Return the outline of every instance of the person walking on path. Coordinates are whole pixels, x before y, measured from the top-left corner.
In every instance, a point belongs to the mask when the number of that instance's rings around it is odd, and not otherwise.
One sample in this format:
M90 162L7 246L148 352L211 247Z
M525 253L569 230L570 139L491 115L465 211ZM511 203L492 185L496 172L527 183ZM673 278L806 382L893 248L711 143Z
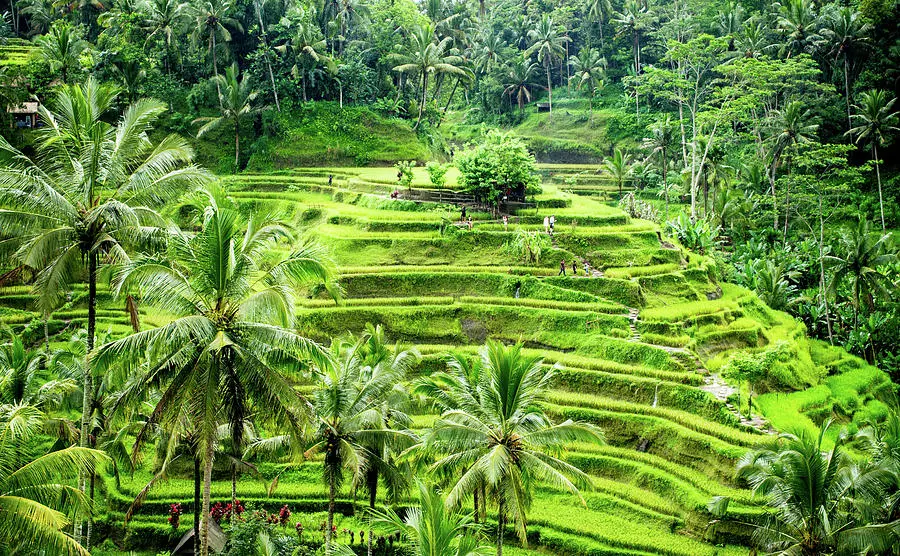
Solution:
M545 233L550 233L550 221L549 217L545 216L543 222Z
M573 276L576 275L577 275L577 269L576 262L573 258L572 265L572 272Z
M559 277L559 275L566 276L566 263L564 259L560 261L560 270L558 274Z
M503 215L503 219L502 217L504 229L505 232L508 231L508 215Z
M551 235L553 234L555 226L555 215L551 215L549 218L549 230Z

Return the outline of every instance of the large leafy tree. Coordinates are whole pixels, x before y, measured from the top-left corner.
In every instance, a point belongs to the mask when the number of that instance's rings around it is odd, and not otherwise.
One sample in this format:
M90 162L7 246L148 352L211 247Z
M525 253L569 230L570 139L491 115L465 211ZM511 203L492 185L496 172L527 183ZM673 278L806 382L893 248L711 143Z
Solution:
M546 74L549 108L552 115L552 93L551 70L556 60L563 58L566 52L566 45L570 40L565 34L564 30L555 24L551 16L546 13L528 33L528 37L532 44L526 51L527 56L536 55L539 63L543 65Z
M481 351L482 369L474 378L475 384L469 384L470 377L450 366L444 379L447 395L434 392L438 397L445 396L444 403L455 408L443 413L426 439L426 447L440 454L432 469L456 469L460 472L448 494L446 504L457 508L465 498L484 485L497 504L498 523L496 543L497 556L502 556L503 536L508 519L514 522L520 539L524 541L526 533L526 515L532 499L531 489L540 482L567 490L580 498L579 488L591 487L590 479L585 473L558 458L564 445L571 441L603 442L602 432L593 426L568 420L555 425L538 405L549 390L554 370L543 365L540 357L523 354L521 344L508 347L490 340Z
M884 216L884 211L878 147L886 143L889 133L900 130L897 126L899 111L893 109L897 98L889 98L887 91L876 89L863 93L857 106L857 113L850 118L857 124L847 132L851 137L856 136L856 143L870 143L872 150L872 159L875 166L879 198L879 205L882 229L886 228Z
M91 78L82 85L62 87L48 109L42 108L41 115L46 125L40 129L34 156L30 158L0 138L0 228L12 232L7 243L22 263L39 271L35 282L39 308L45 315L58 306L68 290L86 274L88 286L87 349L93 350L95 337L98 268L101 261L126 261L129 247L153 238L162 220L151 210L178 196L185 190L207 181L207 174L193 164L193 151L183 139L171 134L154 145L148 134L166 107L157 101L140 100L129 106L114 124L109 123L118 96L117 89L100 84ZM94 388L92 371L86 366L83 387L82 445L86 446L89 439L88 428Z
M331 272L321 249L305 243L269 264L263 264L263 255L279 241L291 244L290 230L278 222L259 215L248 218L235 209L221 191L210 188L197 197L199 231L191 234L175 231L165 256L143 256L118 268L115 278L116 294L139 293L143 303L175 317L168 325L140 332L100 347L94 360L98 372L105 372L118 362L122 369L132 369L146 353L150 357L141 381L163 390L154 410L135 438L136 453L155 426L191 422L204 466L200 537L200 554L208 555L210 491L218 425L228 425L233 446L243 446L244 425L255 407L287 426L299 429L308 418L308 405L294 389L290 374L307 362L322 364L328 357L319 345L293 331L294 292L313 283L331 284Z
M427 89L430 76L436 76L442 74L451 74L463 77L467 77L467 72L461 67L463 62L460 56L448 53L453 40L450 36L439 40L435 37L434 28L429 22L416 28L410 35L410 41L405 54L400 58L404 61L392 69L401 73L411 73L420 77L421 94L417 120L413 129L417 129L421 122L427 98Z
M325 547L332 548L335 500L348 470L357 483L364 482L370 459L381 456L369 450L374 446L396 445L403 442L411 444L415 437L408 430L395 430L385 426L384 403L402 376L402 367L383 367L376 372L365 364L364 340L349 345L343 342L335 342L333 349L335 362L319 366L316 377L318 385L313 397L314 414L317 424L310 448L304 453L307 458L323 454L323 478L328 487L328 512Z
M29 462L22 461L23 450L42 432L45 415L35 407L24 404L2 404L0 408L0 518L0 551L10 554L25 553L38 553L88 556L89 552L62 530L71 523L69 515L88 515L91 510L90 500L70 482L73 476L92 474L96 466L105 459L103 454L87 448L71 447L40 456Z
M238 66L234 63L231 67L227 68L225 74L213 77L220 95L219 100L220 115L216 117L204 117L196 119L195 123L205 124L198 130L198 138L226 124L234 127L235 151L234 172L237 173L240 169L240 127L243 120L262 111L264 107L257 105L258 91L252 89L250 79L245 75L241 78Z

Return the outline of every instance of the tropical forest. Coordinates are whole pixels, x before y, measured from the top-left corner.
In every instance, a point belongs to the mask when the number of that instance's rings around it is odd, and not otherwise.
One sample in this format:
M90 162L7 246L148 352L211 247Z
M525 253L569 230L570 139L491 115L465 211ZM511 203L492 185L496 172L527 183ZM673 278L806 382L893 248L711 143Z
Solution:
M648 556L868 556L900 553L900 0L0 0L0 556Z

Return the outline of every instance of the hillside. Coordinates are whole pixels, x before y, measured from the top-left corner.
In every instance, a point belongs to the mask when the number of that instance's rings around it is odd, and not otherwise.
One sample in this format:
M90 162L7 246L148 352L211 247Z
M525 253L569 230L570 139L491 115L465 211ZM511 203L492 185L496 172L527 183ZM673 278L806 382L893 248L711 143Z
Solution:
M395 181L392 169L314 168L272 173L249 173L222 179L242 210L275 212L328 247L339 270L344 297L339 305L314 292L298 302L300 331L324 342L349 331L362 332L368 323L381 324L389 338L417 348L423 356L415 375L425 375L442 368L442 355L453 350L473 355L486 338L518 343L560 370L545 409L557 419L571 418L596 423L605 431L608 446L570 445L563 458L590 473L596 489L585 494L586 506L555 488L539 488L530 516L528 549L509 549L511 555L667 554L676 556L746 554L749 529L729 523L709 531L706 505L714 495L731 495L730 516L744 522L758 520L763 507L733 480L734 464L746 451L770 439L775 429L814 428L831 416L852 427L884 412L877 397L892 386L885 374L838 349L808 338L802 324L766 306L752 292L717 280L718 270L711 259L686 251L651 222L631 218L594 197L575 195L559 188L580 167L543 166L544 184L537 207L513 215L508 231L487 213L476 213L473 231L455 225L459 212L452 206L389 199ZM153 475L153 450L148 448L143 466L132 475L106 476L100 489L106 502L98 525L120 548L156 553L181 536L165 522L170 503L179 502L187 509L182 522L189 523L193 488L187 463L150 491L141 509L122 533L123 513ZM327 506L318 458L298 464L255 461L261 477L243 474L236 488L243 503L273 511L287 504L313 541ZM755 399L752 421L739 416L736 384L719 375L730 354L740 351L758 351L776 345L785 349L771 373L770 391ZM0 320L38 341L44 332L29 287L0 289ZM527 264L509 247L517 230L540 231L545 214L558 219L552 246L536 264ZM98 331L116 336L130 332L129 314L102 289ZM53 315L51 333L80 327L85 321L84 290L76 289L71 303ZM340 494L338 530L363 530L362 504L346 486ZM437 417L428 404L418 403L413 412L413 429L426 429ZM222 469L213 485L213 501L229 499L231 486ZM142 327L163 324L166 317L140 309ZM413 186L426 187L427 177L419 169ZM567 276L557 276L560 260L567 264ZM266 488L276 476L279 484L270 496Z

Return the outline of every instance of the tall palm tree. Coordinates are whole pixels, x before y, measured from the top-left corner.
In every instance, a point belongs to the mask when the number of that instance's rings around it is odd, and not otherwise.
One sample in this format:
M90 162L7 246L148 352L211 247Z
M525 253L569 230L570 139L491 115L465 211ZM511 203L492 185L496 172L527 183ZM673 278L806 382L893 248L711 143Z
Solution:
M292 240L289 230L278 222L258 216L244 217L218 189L211 188L198 195L195 203L200 225L198 233L173 232L166 257L143 256L117 269L114 280L116 294L137 293L145 304L174 317L171 322L161 327L143 331L100 347L93 361L98 372L105 372L115 364L126 372L148 353L149 365L141 379L145 385L157 385L163 392L147 422L136 435L134 452L138 452L153 427L188 421L193 425L203 464L203 489L201 507L200 554L208 555L210 491L218 425L229 425L232 445L243 446L244 425L255 407L289 427L297 429L308 419L308 404L294 389L290 374L311 361L321 366L328 356L319 345L291 330L294 320L294 291L315 282L331 285L331 272L321 249L305 243L269 266L259 264L276 242Z
M488 556L492 551L490 547L481 543L479 526L470 515L454 513L447 507L442 496L433 488L429 488L424 482L418 481L419 500L417 505L408 509L403 518L390 508L382 512L372 512L375 522L393 532L397 532L406 537L411 545L413 556Z
M234 127L235 141L235 155L234 174L240 170L240 126L243 120L266 109L255 104L258 95L257 91L251 89L250 79L246 75L242 77L235 63L231 67L227 68L225 74L214 77L220 96L219 103L221 115L217 117L207 117L197 118L194 123L205 123L198 131L198 138L218 128L227 123Z
M771 510L763 524L756 526L753 535L753 542L768 553L813 555L817 554L886 553L896 541L897 521L884 524L868 524L865 509L880 506L891 471L881 466L857 465L844 450L839 439L830 450L824 444L830 422L826 422L816 437L805 433L798 435L784 434L770 446L748 453L738 463L738 476L746 480L756 495L765 496Z
M63 300L66 291L86 273L88 286L87 349L93 351L95 338L98 267L103 260L125 260L128 247L158 237L162 220L146 207L162 205L184 191L208 180L207 174L192 164L193 150L179 137L171 134L155 145L148 136L165 106L155 100L139 100L128 107L114 126L107 121L118 98L116 90L90 79L81 86L62 86L48 109L41 108L41 117L47 125L40 129L34 158L30 159L4 139L0 139L0 208L0 228L14 232L9 243L17 246L16 257L24 264L39 271L35 284L40 312L48 314ZM92 373L87 366L83 384L82 445L86 447L94 387Z
M669 208L669 192L667 178L670 151L676 143L676 129L671 119L671 116L667 114L664 118L651 127L651 133L650 137L644 139L643 145L650 151L650 156L657 157L659 167L662 171L663 190L665 197L665 213L664 222L668 222Z
M854 318L854 329L858 326L858 315L861 304L865 303L869 310L873 310L875 297L890 298L894 285L884 270L885 266L895 262L898 258L890 243L891 233L885 233L879 236L871 234L868 221L861 214L858 224L854 227L843 231L838 244L831 255L826 256L833 270L832 289L847 282L850 284Z
M848 124L848 129L852 128L851 102L850 86L851 68L861 55L870 45L868 34L871 29L871 25L862 19L859 12L854 8L847 6L843 6L828 14L826 18L826 26L822 32L829 43L829 50L836 62L840 60L842 66Z
M857 111L852 117L858 124L847 132L851 137L856 135L856 143L867 142L871 144L878 186L880 214L882 229L886 229L885 222L878 147L884 145L888 134L898 130L897 123L900 111L893 110L896 98L889 98L886 91L876 89L863 93L859 103L856 107Z
M346 471L350 471L357 483L363 481L370 459L378 454L371 454L367 447L403 442L411 445L414 437L410 431L386 429L384 422L383 402L401 378L401 369L383 368L378 372L373 372L363 364L363 341L348 345L343 342L335 342L333 348L335 363L322 365L317 370L317 387L313 396L314 415L318 425L312 439L312 446L303 454L308 458L320 453L324 455L323 478L328 487L328 513L326 535L326 547L332 547L335 502Z
M165 69L167 76L171 71L171 54L176 41L183 33L191 14L189 3L178 0L149 0L144 4L146 11L144 28L148 33L144 44L149 43L151 39L161 39L164 50L164 61Z
M241 23L231 15L234 6L231 0L202 0L193 6L193 15L195 19L195 24L192 34L195 43L199 43L205 39L213 71L213 77L218 77L218 39L226 43L231 42L232 37L231 30L243 31ZM221 91L217 92L221 98Z
M775 176L779 162L783 154L787 153L789 156L798 145L812 141L815 137L818 129L818 125L811 109L806 108L800 101L792 101L787 103L783 109L775 111L773 115L774 119L772 133L768 138L773 145L772 164L770 174L773 196L775 192ZM787 184L785 200L784 239L786 239L790 218L790 180ZM790 173L790 158L788 158L788 173Z
M618 187L620 199L622 197L624 182L631 176L631 156L625 153L622 149L617 147L614 151L613 156L605 158L603 162L603 168L615 181Z
M291 72L294 77L300 79L304 102L308 101L307 92L307 79L308 69L322 63L331 63L326 53L327 44L319 29L314 25L302 22L297 22L295 34L285 43L275 48L278 52L287 56L292 63Z
M408 485L408 477L412 472L408 467L398 462L397 455L409 445L405 436L378 435L362 442L367 458L362 481L369 495L369 508L374 511L377 498L379 479L383 480L396 499ZM358 356L363 366L362 375L366 381L386 372L394 375L400 381L412 370L419 360L419 353L414 349L404 349L399 344L392 346L388 345L382 325L373 326L367 323L366 330L358 340ZM412 420L403 412L404 406L408 405L407 392L401 383L397 382L392 390L385 395L377 409L380 413L381 428L385 430L408 430ZM373 554L374 533L371 529L368 534L367 549L369 556Z
M23 461L23 447L40 435L45 421L45 415L35 407L24 404L2 404L0 408L0 512L4 516L0 523L0 549L5 553L39 553L89 556L89 552L74 539L62 531L71 523L69 515L88 515L91 511L91 503L84 493L71 485L70 480L73 476L93 474L96 466L105 460L103 454L94 450L78 447L71 447L40 456L28 461Z
M735 46L734 50L725 54L733 57L738 57L758 59L768 50L770 46L767 34L767 25L762 21L752 18L744 25L742 32L735 39Z
M533 83L533 79L538 66L526 57L522 56L515 59L510 66L506 74L504 84L504 94L516 98L520 116L522 115L525 103L531 101L531 93L529 88Z
M589 21L597 25L599 33L601 48L605 48L604 39L604 33L603 29L606 24L610 16L614 11L610 0L590 0L588 6L587 14Z
M410 43L403 58L404 62L394 67L393 71L404 73L410 73L419 75L421 82L421 96L419 105L418 116L414 129L418 128L421 122L427 95L428 79L430 75L451 74L466 77L466 71L461 67L462 61L461 57L457 55L447 54L453 39L447 36L438 41L435 37L434 28L429 22L416 28L410 35Z
M586 474L557 457L566 443L574 441L603 442L602 433L594 426L569 420L554 425L538 405L547 393L555 370L543 366L540 357L523 355L521 345L508 347L490 340L481 351L482 371L476 376L477 383L469 388L467 376L451 375L448 383L463 385L450 393L457 408L443 412L426 439L426 448L441 454L432 469L460 469L461 474L447 495L446 505L451 508L458 507L465 498L484 485L496 501L498 521L496 544L497 555L502 556L503 536L508 518L514 522L520 539L524 542L526 533L526 515L531 503L531 488L540 482L564 489L581 498L579 488L589 488L592 483Z
M813 54L818 47L822 40L820 33L820 19L815 6L814 0L786 0L782 3L773 4L777 10L776 19L776 27L785 39L781 49L781 55L787 57L803 53Z
M567 44L570 40L559 26L555 25L551 16L545 14L533 29L528 32L528 37L532 44L525 52L526 56L537 55L538 62L543 65L546 73L549 106L549 110L552 115L552 94L551 71L553 65L556 60L565 56Z
M265 10L265 0L254 0L254 10L257 17L257 21L260 27L260 41L262 46L264 58L275 104L277 112L280 112L280 105L270 57L270 46L268 41L266 28L263 14Z
M78 30L65 20L59 20L52 24L47 34L39 37L35 41L40 48L40 56L48 62L52 71L59 71L63 83L68 83L71 70L82 67L80 59L83 53L89 49L89 44L81 36Z
M648 11L646 7L643 3L636 0L626 0L622 10L614 13L612 21L618 28L617 36L631 35L632 44L633 66L636 75L640 75L641 71L641 43L642 33L647 29L648 21Z
M343 54L351 24L358 25L363 23L368 20L370 13L368 6L359 0L340 0L339 7L335 17L339 23L341 39L339 52Z
M595 49L582 49L578 56L572 59L570 63L574 72L571 79L576 81L576 90L587 89L589 96L589 103L590 123L593 124L593 102L594 96L598 88L602 88L605 75L605 69L607 65L606 59L600 56L599 52Z
M26 347L21 337L9 331L9 340L0 345L0 404L26 404L44 411L50 406L57 406L63 401L63 397L77 388L77 384L73 379L62 376L49 378L54 375L46 371L47 354Z

